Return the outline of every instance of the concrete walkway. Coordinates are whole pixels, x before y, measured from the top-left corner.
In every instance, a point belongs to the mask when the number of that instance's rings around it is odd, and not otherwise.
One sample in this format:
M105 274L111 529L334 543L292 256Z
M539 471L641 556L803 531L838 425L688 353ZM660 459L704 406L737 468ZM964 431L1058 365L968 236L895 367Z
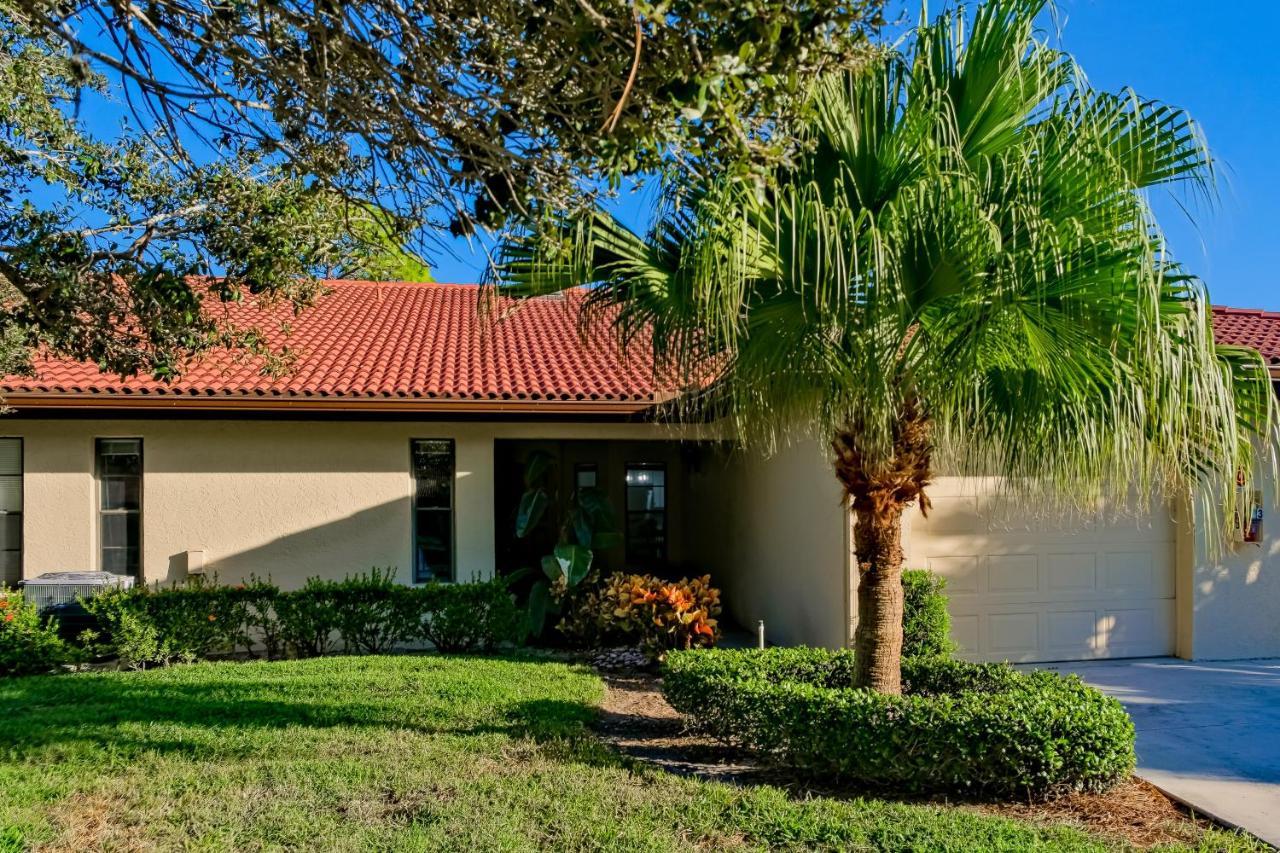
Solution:
M1201 813L1243 829L1280 848L1280 659L1220 662L1191 662L1175 659L1141 660L1038 665L1042 668L1078 673L1085 681L1122 700L1134 720L1137 732L1138 775Z

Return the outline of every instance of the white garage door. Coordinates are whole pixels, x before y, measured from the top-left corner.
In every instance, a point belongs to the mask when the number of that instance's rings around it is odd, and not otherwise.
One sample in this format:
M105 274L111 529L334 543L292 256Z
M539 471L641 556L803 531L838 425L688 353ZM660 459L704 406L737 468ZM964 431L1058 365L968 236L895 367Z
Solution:
M906 537L907 566L928 568L947 578L954 638L961 646L961 656L972 660L1051 661L1168 655L1175 653L1175 527L1170 513L1162 511L1141 519L1130 517L1105 523L1097 519L1020 518L1015 503L984 495L973 479L943 478L929 491L933 506L927 519L914 512Z

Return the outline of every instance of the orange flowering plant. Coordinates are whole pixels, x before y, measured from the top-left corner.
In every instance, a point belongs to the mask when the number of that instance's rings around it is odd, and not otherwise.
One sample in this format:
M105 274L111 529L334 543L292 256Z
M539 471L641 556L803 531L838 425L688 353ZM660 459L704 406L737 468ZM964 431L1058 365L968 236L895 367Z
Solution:
M6 590L0 587L0 637L0 677L40 673L56 669L61 664L71 662L74 657L73 650L62 641L51 621L41 619L35 605L24 600L20 592Z
M598 595L598 612L601 631L605 634L618 634L638 638L642 647L652 658L662 658L667 651L715 645L721 635L717 618L721 611L720 591L712 585L709 575L671 582L651 575L616 573L606 579Z

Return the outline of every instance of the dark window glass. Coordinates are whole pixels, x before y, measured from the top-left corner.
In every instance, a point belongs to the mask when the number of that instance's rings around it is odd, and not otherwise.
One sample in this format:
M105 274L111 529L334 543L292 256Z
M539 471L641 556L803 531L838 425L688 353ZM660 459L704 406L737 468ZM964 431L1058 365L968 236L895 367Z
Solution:
M453 440L413 440L411 444L411 456L415 483L413 513L414 543L414 582L424 582L432 580L452 580L454 576L454 535L453 500L455 473L455 450Z
M579 490L587 488L596 488L598 485L598 466L594 463L581 463L576 466L575 471L575 488Z
M99 540L102 570L112 573L138 576L140 572L141 509L142 505L142 443L140 439L99 439L96 443L96 467L99 484Z
M641 568L664 563L667 557L666 472L663 464L629 464L626 471L626 549L628 562L634 567Z
M0 585L14 585L22 578L23 444L21 438L1 438L0 443Z

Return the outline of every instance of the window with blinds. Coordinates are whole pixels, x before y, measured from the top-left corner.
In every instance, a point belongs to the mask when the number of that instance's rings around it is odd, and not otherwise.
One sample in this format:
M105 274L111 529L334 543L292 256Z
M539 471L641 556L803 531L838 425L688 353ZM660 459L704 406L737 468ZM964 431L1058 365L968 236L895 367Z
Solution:
M413 506L414 581L420 583L435 580L453 580L455 559L454 542L454 487L456 463L454 441L446 439L419 440L411 441L411 461L415 487Z
M23 442L21 438L0 438L0 584L13 585L22 579L23 457Z
M115 574L139 576L140 566L142 491L142 439L121 439L113 438L96 440L96 471L99 489L99 529L100 569Z

